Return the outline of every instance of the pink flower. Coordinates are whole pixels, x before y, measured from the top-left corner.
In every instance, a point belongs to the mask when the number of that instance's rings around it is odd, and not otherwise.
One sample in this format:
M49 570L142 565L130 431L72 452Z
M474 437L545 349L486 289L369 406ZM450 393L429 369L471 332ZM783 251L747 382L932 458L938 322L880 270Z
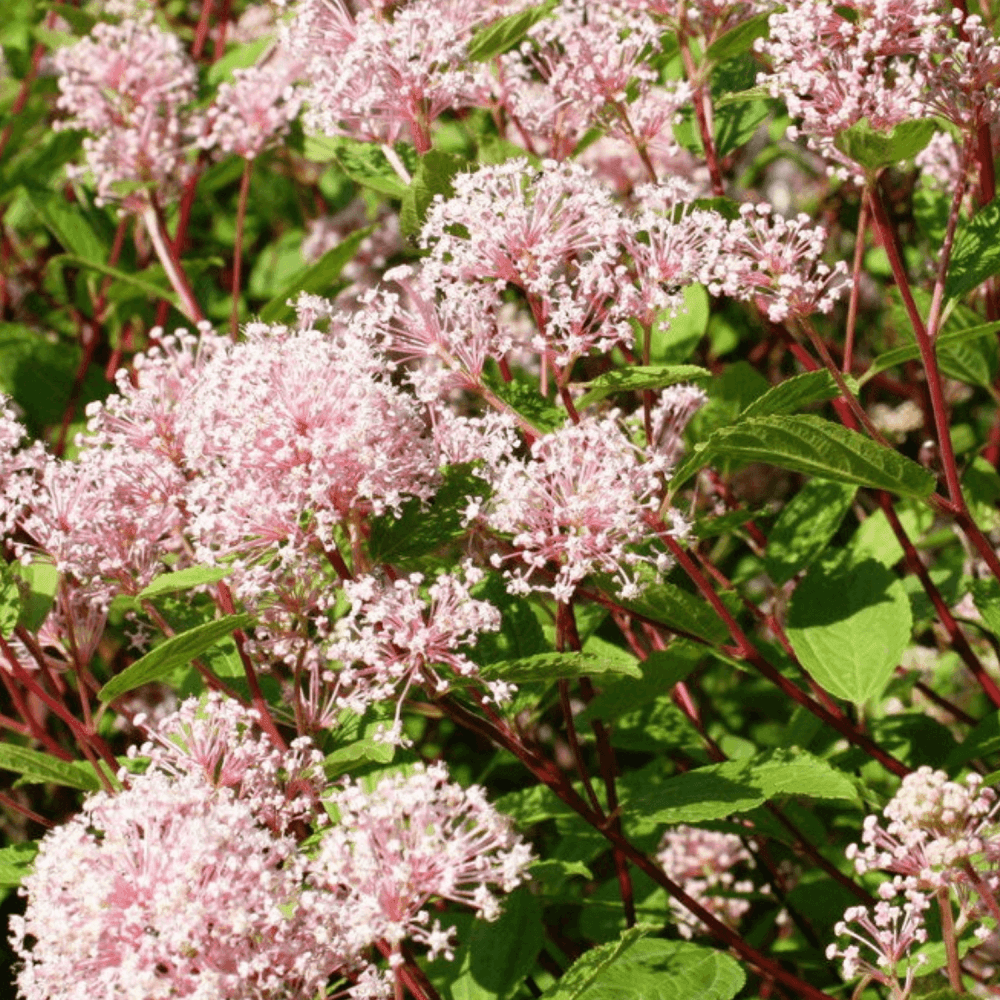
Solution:
M737 836L680 825L667 831L662 838L657 854L657 860L668 876L696 901L729 927L737 929L741 917L749 910L751 903L732 894L754 892L754 883L748 879L738 880L731 870L737 866L752 867L753 860ZM703 931L702 923L677 901L671 899L671 911L681 936L688 939Z
M256 158L266 147L288 132L289 125L298 115L301 105L301 96L292 86L300 71L300 65L279 49L266 63L245 69L235 69L232 83L223 83L206 115L206 131L199 139L199 145L205 149L217 148L223 153L232 153L248 159Z
M286 39L292 53L306 61L305 122L309 130L330 135L344 134L379 143L394 144L406 130L420 153L430 148L430 126L444 110L482 104L489 90L490 74L486 64L469 62L467 50L475 28L524 4L458 0L416 0L399 6L390 19L378 7L362 10L354 17L342 0L301 0Z
M437 921L431 926L427 903L433 899L451 900L473 907L480 918L494 920L499 914L499 902L492 887L508 893L525 879L525 870L533 858L529 847L514 833L509 819L490 806L481 787L463 788L447 781L447 771L442 763L426 767L418 763L407 777L399 773L382 779L371 792L365 792L360 784L349 782L331 799L341 819L324 837L309 878L316 886L334 890L345 885L362 906L377 901L377 912L372 918L382 938L395 948L406 937L429 946L431 957L442 952L450 957L450 932L442 931Z
M424 577L417 573L384 585L371 576L344 583L344 590L352 606L348 614L338 622L329 654L344 665L335 678L340 701L360 714L373 702L395 698L398 706L391 738L399 740L401 704L411 686L425 686L433 696L448 691L454 677L477 678L478 668L459 648L474 645L480 633L499 630L500 614L489 602L472 599L469 590L484 575L467 564L463 576L442 573L428 584L425 598L421 593ZM495 697L506 698L510 690L503 685L492 688Z
M238 798L247 802L259 821L273 830L283 833L295 822L316 822L318 797L326 784L322 769L322 754L306 739L297 739L289 750L278 749L259 728L259 713L212 692L202 703L192 698L183 702L177 711L161 719L154 728L146 728L144 717L136 717L135 724L145 727L149 740L139 748L130 747L129 756L147 757L151 767L179 778L188 775L200 776L208 785L232 790Z
M585 577L598 571L615 577L624 596L634 596L640 589L634 569L643 562L665 563L663 559L637 551L635 547L651 537L646 517L659 507L658 462L642 456L623 434L614 411L602 419L587 418L536 439L528 459L511 458L483 471L494 491L479 515L486 526L510 539L511 551L491 557L494 565L503 568L509 591L519 593L538 591L551 594L558 601L568 601Z
M961 783L949 781L945 773L925 766L905 777L896 795L883 811L888 822L883 829L875 815L866 816L862 838L863 848L850 844L847 855L859 873L880 869L910 877L920 889L932 889L969 880L964 866L983 855L992 860L1000 859L1000 847L995 828L996 815L1000 805L993 789L982 787L980 775L971 774Z
M912 889L904 889L905 902L901 905L884 899L877 903L871 913L863 906L847 908L843 920L835 924L836 935L851 938L851 943L842 948L835 944L828 945L826 959L843 958L843 978L850 980L862 974L891 989L892 1000L905 1000L911 992L916 971L927 959L926 955L910 956L913 945L927 942L923 913L930 907L930 898Z
M149 205L149 191L155 189L161 204L175 196L188 173L187 152L197 125L186 109L196 98L197 73L177 38L155 26L151 14L124 17L120 24L98 23L88 37L55 53L54 62L59 75L60 96L56 105L70 115L62 127L86 129L93 135L84 140L87 167L96 182L99 203L118 202L124 211L140 213Z
M850 286L846 263L839 260L832 268L821 260L826 240L825 229L808 225L810 218L803 213L791 221L773 213L770 204L741 205L739 219L731 223L709 285L710 292L753 302L776 324L817 312L828 313Z
M47 834L22 892L29 898L25 917L12 919L12 943L23 964L17 983L23 1000L81 1000L112 995L133 1000L166 1000L173 997L236 1000L269 1000L276 995L309 1000L332 974L355 960L338 939L335 907L327 905L322 926L300 899L305 864L291 837L277 836L260 824L249 802L193 773L177 778L155 771L134 779L130 788L114 795L91 795L79 816Z

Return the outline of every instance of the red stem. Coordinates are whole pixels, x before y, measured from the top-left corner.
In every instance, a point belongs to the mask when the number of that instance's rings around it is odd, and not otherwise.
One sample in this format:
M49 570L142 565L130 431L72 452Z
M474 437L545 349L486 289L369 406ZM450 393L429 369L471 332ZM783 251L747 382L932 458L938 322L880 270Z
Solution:
M246 635L241 628L233 631L233 637L246 674L253 704L260 715L260 725L279 750L288 750L287 744L277 728L267 703L260 688L255 668L245 648ZM219 581L217 587L219 608L227 615L236 614L230 589L223 581Z
M233 264L232 294L233 298L230 325L230 336L234 344L238 338L239 305L244 227L253 161L249 157L245 161L242 176L237 210L235 242Z

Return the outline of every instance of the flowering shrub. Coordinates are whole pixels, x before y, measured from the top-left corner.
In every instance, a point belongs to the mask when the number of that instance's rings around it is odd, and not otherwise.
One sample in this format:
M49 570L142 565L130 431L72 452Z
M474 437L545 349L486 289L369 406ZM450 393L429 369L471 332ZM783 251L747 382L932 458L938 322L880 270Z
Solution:
M918 999L1000 994L1000 224L995 173L1000 55L995 11L935 0L761 0L94 0L39 5L11 0L0 34L0 488L0 887L10 985L25 1000L87 999L622 1000Z

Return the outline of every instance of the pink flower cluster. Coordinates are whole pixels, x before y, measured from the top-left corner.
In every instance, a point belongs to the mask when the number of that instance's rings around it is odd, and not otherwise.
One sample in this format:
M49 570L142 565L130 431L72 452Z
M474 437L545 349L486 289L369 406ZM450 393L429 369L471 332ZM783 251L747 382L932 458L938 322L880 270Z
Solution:
M512 457L483 471L494 492L489 500L475 512L490 529L510 538L510 549L492 555L493 565L504 568L508 590L515 593L548 592L558 601L569 601L584 578L595 571L615 577L624 597L635 597L641 589L634 572L640 563L654 562L661 571L668 565L664 552L652 557L632 548L650 536L649 516L660 507L656 457L645 459L627 439L614 411L603 419L589 417L536 439L526 460ZM678 521L673 530L684 533L683 521Z
M199 138L199 145L206 149L216 148L224 154L235 154L250 160L258 157L265 147L287 133L290 123L296 119L301 107L301 97L293 85L300 74L301 65L281 50L277 50L268 62L244 69L235 69L233 82L220 85L216 98L207 113L204 132Z
M374 702L396 699L397 710L393 728L385 737L397 742L401 739L400 714L403 700L413 684L422 686L434 694L444 693L451 685L451 678L440 669L447 666L450 675L469 678L479 674L476 665L458 648L475 644L480 634L500 629L500 614L491 603L471 598L470 587L482 579L483 573L466 564L464 578L456 574L441 573L426 586L426 598L422 594L424 576L416 573L387 585L370 576L344 583L344 590L352 609L338 621L327 654L342 665L333 677L332 704L361 714ZM508 700L512 688L493 681L488 686L495 700Z
M420 153L430 148L430 125L446 110L485 104L491 86L488 66L469 61L468 47L477 28L528 5L521 0L410 0L404 4L370 5L355 15L343 0L300 0L285 38L292 55L305 63L303 97L306 104L305 123L310 131L330 135L347 135L392 146L405 132ZM391 15L382 6L394 8Z
M889 988L893 1000L905 1000L910 995L917 971L927 960L926 955L910 955L914 945L926 943L928 936L923 915L930 905L929 896L911 888L902 890L903 902L889 902L897 895L894 891L877 903L872 912L862 906L847 908L843 920L835 924L835 934L848 937L849 943L842 947L835 943L828 946L826 956L828 960L842 959L843 978L850 980L861 974Z
M962 925L996 913L996 894L1000 884L997 869L1000 853L996 816L1000 804L993 789L983 787L980 775L972 773L962 782L950 781L944 772L925 766L905 777L897 794L884 809L885 827L874 814L865 818L861 845L850 845L846 853L860 875L873 871L893 872L893 878L878 887L881 900L870 914L864 906L847 909L835 932L854 939L845 949L832 943L826 952L829 958L841 957L846 979L862 973L891 988L893 1000L904 1000L910 993L916 968L927 960L925 955L909 956L913 946L928 940L923 915L935 894L942 906L950 908L952 890L958 895ZM974 933L981 941L991 937L992 930L982 925ZM865 957L864 947L875 956Z
M430 924L426 904L435 897L472 905L483 919L494 919L500 910L491 886L510 892L523 878L532 854L476 787L463 789L448 782L443 765L384 778L368 792L351 783L339 790L324 789L317 752L304 744L285 753L254 732L254 715L218 699L201 706L188 701L138 753L149 755L149 770L129 777L123 791L90 795L79 815L43 838L34 868L21 890L28 900L25 917L12 919L12 943L23 964L17 982L24 1000L61 996L71 1000L107 995L146 1000L176 997L204 1000L308 1000L324 990L330 977L349 975L355 984L346 991L357 1000L389 996L390 980L365 957L373 944L388 942L395 951L407 938L448 953L449 932ZM321 837L317 851L306 851L289 826L292 818L312 823ZM329 825L314 799L321 791L337 822ZM290 793L297 787L310 790L306 797Z
M96 183L98 202L120 202L123 210L139 213L148 205L149 192L155 190L162 201L182 183L188 172L187 152L199 124L186 110L196 97L197 74L193 63L183 50L178 38L155 25L151 13L123 18L120 24L98 23L89 36L55 54L54 61L59 77L58 107L69 115L63 126L88 130L92 135L84 140L87 168Z
M945 11L937 0L859 0L843 6L823 0L797 0L769 16L769 38L759 40L756 47L772 61L772 69L758 80L784 102L812 144L842 171L857 172L858 167L833 145L835 135L865 118L874 129L887 132L903 121L942 115L967 133L997 116L994 82L1000 69L1000 47L978 17L965 15L958 9ZM799 127L792 128L789 136L797 135Z
M525 879L525 871L532 860L531 849L514 834L508 819L490 806L478 785L464 789L447 781L447 770L441 763L429 767L417 765L407 777L399 774L382 779L372 792L366 792L361 783L349 782L330 799L341 819L325 835L312 868L312 882L319 887L348 885L358 905L374 908L372 919L379 936L395 949L406 937L427 945L432 957L440 952L450 958L451 932L431 923L426 905L433 897L470 905L481 919L494 920L500 913L499 901L490 886L509 893Z
M564 0L550 15L536 22L519 48L500 58L495 100L517 126L528 150L562 160L571 156L588 130L598 127L631 146L634 156L655 146L663 154L676 150L670 126L679 120L678 110L690 101L691 91L684 81L661 86L658 73L648 64L649 54L660 52L662 27L640 5L608 0Z
M945 773L925 766L904 778L900 790L883 811L888 822L883 828L875 815L866 816L862 837L863 847L851 845L847 852L859 873L875 870L891 871L910 878L922 889L933 889L969 879L965 868L974 858L994 865L1000 858L996 817L1000 804L994 791L983 786L980 775L970 773L963 783L950 781Z
M738 836L706 830L681 824L668 830L663 836L657 854L657 860L668 876L692 898L729 927L737 929L741 917L750 909L750 903L734 894L753 892L755 887L751 880L737 878L733 871L737 866L752 867L753 861ZM687 940L703 931L703 924L672 897L669 904L678 932Z

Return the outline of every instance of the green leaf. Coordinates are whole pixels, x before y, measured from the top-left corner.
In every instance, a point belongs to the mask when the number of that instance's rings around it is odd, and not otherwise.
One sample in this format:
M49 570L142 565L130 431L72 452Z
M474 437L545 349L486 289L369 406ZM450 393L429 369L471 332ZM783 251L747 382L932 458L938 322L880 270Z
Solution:
M245 628L253 622L252 616L245 614L237 614L210 621L168 639L135 662L105 684L98 694L101 701L108 702L144 684L164 678L177 668L185 665L228 636L235 630Z
M981 338L993 338L1000 328L1000 320L970 327L942 331L935 343L935 350L938 356L939 364L943 363L948 350ZM883 353L877 357L859 380L861 386L881 372L911 360L919 360L921 354L915 342Z
M272 44L274 40L274 35L267 35L249 42L237 45L228 51L208 68L206 79L213 86L232 79L234 70L248 68L255 65L260 57Z
M304 156L314 162L329 162L334 159L347 176L356 183L392 198L401 200L405 196L408 185L397 173L381 149L377 145L359 140L342 137L312 136L306 138ZM412 177L417 167L417 159L414 149L400 144L395 149Z
M501 400L523 417L531 425L545 434L563 426L567 418L566 411L554 405L533 387L516 379L510 382L490 379L488 384L491 391Z
M622 606L682 633L699 637L715 645L729 638L729 631L703 599L669 582L647 584L638 598L627 600L615 598ZM615 591L609 580L602 590Z
M974 758L983 758L1000 750L1000 711L995 711L986 716L968 733L963 742L950 753L945 763L946 768L950 771L956 769Z
M595 877L590 869L582 862L554 859L539 859L532 863L530 870L532 881L542 885L544 889L551 891L558 888L570 878L578 876L591 881Z
M583 721L599 718L614 722L628 713L670 691L677 682L682 680L703 660L704 651L692 642L678 639L665 650L652 652L639 666L642 674L641 679L635 680L628 678L605 685L604 689L587 707L578 718Z
M10 564L8 568L10 572L21 579L25 586L21 589L21 609L19 623L32 633L37 632L46 619L53 604L59 580L58 570L53 564L37 560L27 564L18 562Z
M580 1000L732 1000L745 984L746 976L738 962L722 951L684 941L646 938L638 941L613 963L605 968L580 995Z
M143 600L164 594L189 590L195 587L216 582L224 578L231 570L225 567L193 566L178 571L162 574L156 577L136 596L136 600Z
M520 43L532 26L550 14L556 5L553 0L500 19L477 30L469 44L468 56L471 61L487 61L512 49Z
M492 572L471 591L475 599L488 601L500 611L502 617L500 632L481 632L476 644L467 654L476 664L485 665L498 662L522 659L551 649L540 623L531 606L525 599L508 593L499 574Z
M704 465L716 458L734 459L745 462L762 462L805 474L890 491L900 495L921 498L928 496L935 489L936 479L931 472L896 452L838 424L810 415L778 415L743 420L736 426L719 428L678 467L671 481L671 490L675 489Z
M451 989L453 998L461 995L465 980L471 980L478 989L475 995L500 1000L509 997L532 969L544 939L541 904L528 886L522 886L504 899L502 915L495 921L475 920L468 941L468 958L458 979L453 982Z
M480 670L480 675L487 679L499 679L513 683L545 682L559 679L614 674L639 678L643 675L634 662L624 658L608 658L585 652L567 652L563 653L542 653L512 661L503 661L487 665Z
M715 112L715 132L717 153L721 156L727 156L750 141L763 123L771 115L772 104L770 100L762 99L725 107Z
M72 396L75 378L83 354L78 344L59 340L46 333L17 323L0 323L0 391L10 395L23 411L25 424L32 433L40 436L47 427L58 425ZM107 393L107 384L102 371L92 365L87 372L79 402L85 404Z
M1000 203L995 199L979 210L969 221L960 221L957 229L945 289L947 297L960 297L979 286L984 281L1000 272Z
M100 780L89 764L84 768L77 767L78 762L67 762L45 753L12 744L0 743L0 769L16 772L33 783L50 783L73 788L84 791L97 791L101 786Z
M765 86L757 86L750 88L725 94L713 102L713 109L718 109L740 104L754 102L761 99L773 99L770 90Z
M388 764L392 762L395 754L395 745L382 741L378 741L373 738L365 738L336 749L324 758L324 772L328 780L333 780L347 772L360 763L373 762L381 764Z
M816 564L797 587L789 607L787 633L799 660L812 677L830 694L861 704L878 697L882 693L911 638L912 622L911 606L902 582L896 575L874 560L868 559L857 563L846 562L832 566Z
M717 64L750 51L755 40L767 35L770 12L765 11L750 18L721 35L707 49L706 58Z
M30 873L34 859L38 852L39 845L34 841L22 843L16 843L0 849L0 888L9 889L18 887L26 876Z
M625 931L617 942L612 942L589 950L572 964L557 982L542 993L540 1000L578 1000L591 985L596 981L603 971L610 967L624 955L640 940L655 930L653 926L640 924Z
M506 794L497 799L494 804L497 809L514 820L521 827L527 827L558 816L567 817L575 815L547 786L535 785L528 788Z
M703 382L711 378L711 372L699 366L693 365L664 365L660 366L636 366L615 370L599 376L586 385L587 392L576 401L576 408L580 410L599 400L617 392L651 390L686 382Z
M49 2L40 5L46 9L60 16L80 35L88 34L98 21L93 15L79 9L68 3L58 2Z
M468 162L461 156L432 149L422 157L418 168L403 198L400 213L400 229L404 236L412 237L420 233L428 210L437 194L447 199L454 195L452 179Z
M428 505L414 497L404 503L399 517L388 515L372 518L369 552L376 562L393 562L421 557L466 534L465 513L472 498L483 500L489 497L491 491L487 483L476 474L473 465L467 463L449 466L442 470L442 485Z
M827 763L799 748L784 748L753 757L704 766L671 778L640 794L630 794L623 808L624 815L664 824L699 823L750 810L777 796L792 795L823 799L857 800L857 791L850 778Z
M847 156L868 170L872 171L911 159L929 143L937 127L932 119L921 119L902 122L888 133L873 129L866 118L854 125L838 133L833 141L836 147Z
M260 319L267 323L279 322L294 314L294 308L287 303L301 292L323 295L335 291L335 283L344 267L356 254L360 245L375 229L374 225L356 231L326 253L314 264L298 273L261 309Z
M710 316L709 295L701 284L692 284L683 289L684 305L676 315L669 309L662 311L655 320L650 335L650 356L653 361L666 364L676 364L687 359L705 334ZM637 343L637 350L641 350L641 345Z
M136 274L131 274L109 266L98 260L92 260L72 254L63 254L50 259L47 266L60 269L67 266L83 268L93 270L137 290L145 296L155 300L161 299L169 302L176 307L178 300L176 295L166 284L161 285Z
M840 391L831 373L825 369L804 373L785 380L750 402L741 414L741 418L759 417L794 413L808 405L827 401L840 397ZM852 380L850 376L845 376L849 387Z
M53 234L66 250L85 260L103 264L107 259L109 250L99 238L89 222L82 207L78 204L70 204L60 194L38 191L28 191L28 198L44 224Z
M775 584L782 585L815 560L825 549L837 531L852 503L858 487L853 485L813 478L802 488L783 509L770 534L765 555L765 569Z
M21 612L21 595L15 576L8 568L6 564L0 561L0 636L6 639L10 637L18 623Z
M970 588L975 606L980 613L985 624L996 637L1000 639L1000 583L994 578L971 581Z

